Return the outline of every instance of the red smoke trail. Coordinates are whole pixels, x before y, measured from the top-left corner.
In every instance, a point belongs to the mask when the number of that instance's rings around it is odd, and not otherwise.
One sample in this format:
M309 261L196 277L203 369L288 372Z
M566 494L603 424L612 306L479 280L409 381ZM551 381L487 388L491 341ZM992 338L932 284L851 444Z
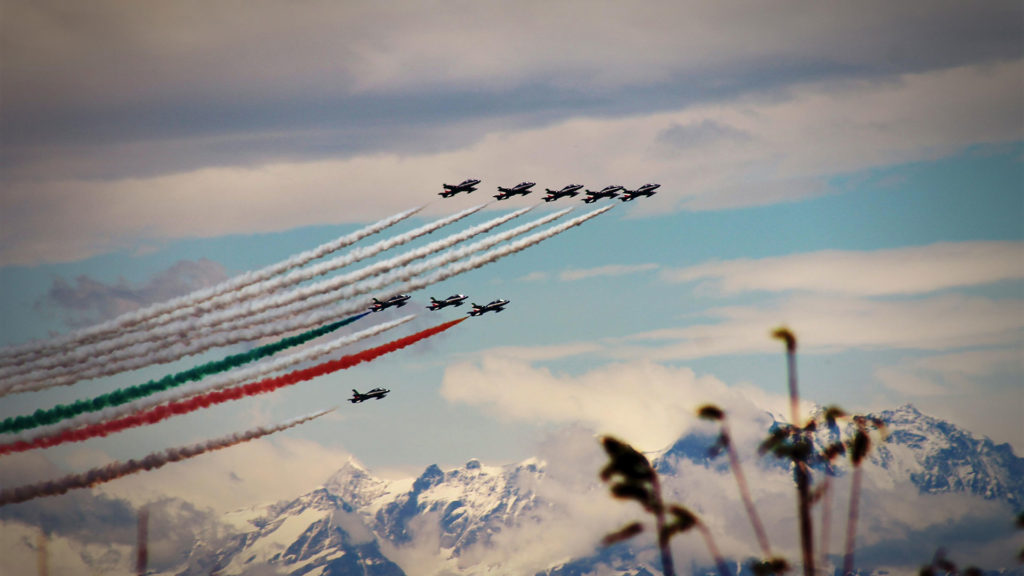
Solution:
M173 448L160 452L153 453L140 460L131 460L124 462L116 462L81 473L41 483L0 490L0 506L27 501L40 497L63 494L72 489L90 487L116 479L139 471L159 468L169 463L188 459L212 451L226 448L299 425L334 411L330 409L287 421L274 426L257 428L189 446Z
M214 391L173 402L117 419L62 432L51 436L40 437L30 441L21 441L0 445L0 455L26 451L38 448L46 448L66 443L83 441L91 438L104 436L127 429L148 424L153 424L176 415L188 413L220 403L269 392L304 381L352 367L406 347L444 331L462 322L467 318L459 318L373 348L280 376L266 379L231 388Z

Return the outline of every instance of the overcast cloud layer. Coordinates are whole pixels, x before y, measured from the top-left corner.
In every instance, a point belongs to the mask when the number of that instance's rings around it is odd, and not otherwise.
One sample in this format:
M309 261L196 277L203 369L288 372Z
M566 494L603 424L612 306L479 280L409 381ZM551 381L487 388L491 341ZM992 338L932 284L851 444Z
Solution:
M648 178L689 183L684 198L659 197L644 210L714 209L788 201L828 193L828 177L868 167L933 158L979 143L1012 141L1020 137L1019 3L862 3L839 8L778 2L762 12L734 4L647 3L642 10L616 3L376 6L310 2L300 10L270 2L253 2L240 11L222 4L177 3L158 7L119 2L72 5L16 1L6 8L3 48L4 105L0 113L4 192L0 201L0 265L73 260L123 247L141 238L171 238L286 229L302 225L364 220L406 207L446 180L481 174L507 184L529 177L550 180Z

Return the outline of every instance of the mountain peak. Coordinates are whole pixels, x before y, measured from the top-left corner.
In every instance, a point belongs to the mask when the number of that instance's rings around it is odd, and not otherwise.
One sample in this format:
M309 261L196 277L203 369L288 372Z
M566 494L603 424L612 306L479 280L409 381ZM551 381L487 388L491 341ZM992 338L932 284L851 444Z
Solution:
M920 416L924 415L911 403L906 403L891 411L894 413L911 415L912 416Z
M432 464L425 469L425 470L415 481L413 485L413 491L418 493L426 490L430 488L444 480L444 473L436 464Z

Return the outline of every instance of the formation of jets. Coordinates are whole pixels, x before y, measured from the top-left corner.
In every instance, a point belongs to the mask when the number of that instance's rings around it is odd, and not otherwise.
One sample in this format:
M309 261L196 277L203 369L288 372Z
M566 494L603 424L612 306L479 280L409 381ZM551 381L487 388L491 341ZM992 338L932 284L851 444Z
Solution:
M375 312L391 307L401 307L407 304L410 298L409 294L399 294L383 300L373 298L374 305L369 309ZM506 299L497 299L483 305L472 303L473 308L467 315L478 316L488 312L501 312L510 301ZM431 303L426 308L435 311L449 306L460 307L468 297L462 294L455 294L441 300L431 297ZM363 402L369 399L383 399L391 390L377 387L361 394L356 388L352 390L353 394L349 401L354 404Z
M471 193L476 190L475 186L481 182L479 179L467 179L456 185L443 184L444 191L438 194L443 197L447 198L455 195L461 192Z
M510 303L510 300L504 299L497 299L483 305L472 303L473 309L467 314L471 316L479 316L487 312L493 311L494 312L500 312L504 310L504 306Z
M374 312L378 312L390 307L403 307L411 297L407 294L400 294L391 297L383 301L373 298L374 303L369 309Z
M468 297L466 295L456 294L442 300L438 300L431 296L431 304L427 306L428 309L433 310L438 310L445 307L452 306L461 306Z
M582 200L586 203L593 203L602 198L618 198L623 202L627 202L642 196L649 197L654 195L660 184L648 183L634 190L629 190L620 185L607 186L598 191L586 190L586 195ZM536 183L525 181L511 187L497 187L499 193L493 197L500 201L509 199L517 195L525 196L531 193ZM478 179L468 179L456 185L443 184L444 191L438 194L445 198L451 197L460 192L470 193L476 190L476 186L482 182ZM551 202L567 197L575 197L584 186L579 184L569 184L558 191L546 188L547 195L542 198L546 202Z
M359 393L356 389L352 389L353 395L349 400L352 403L360 403L369 399L375 399L379 400L385 397L390 391L390 390L383 388L374 388L365 393Z
M586 196L581 200L589 204L603 198L618 198L623 202L631 201L641 196L652 197L661 184L648 183L634 190L629 190L620 185L607 186L598 191L586 190ZM443 184L443 191L438 194L444 198L449 198L461 192L472 193L480 183L480 179L467 179L458 184ZM500 201L519 195L525 196L531 193L536 183L525 181L510 188L498 186L499 193L493 197ZM393 307L399 308L405 306L411 297L407 294L397 294L382 301L374 298L370 310L377 312ZM558 190L546 189L547 195L542 198L546 203L564 198L577 196L584 185L580 184L570 184ZM511 301L506 299L497 299L483 305L472 303L472 310L468 311L469 316L479 316L489 312L501 312ZM455 294L441 300L431 297L428 309L434 311L451 306L456 307L461 306L468 297L462 294ZM360 403L369 399L382 399L391 391L384 388L375 388L365 393L361 393L354 389L350 403Z
M374 312L378 312L390 307L401 307L407 304L410 298L409 294L399 294L383 300L373 298L373 305L369 308ZM463 294L455 294L441 300L430 296L431 303L426 307L433 311L451 306L456 307L461 306L468 297ZM468 314L472 316L478 316L489 311L500 312L511 301L506 299L497 299L483 305L472 303L473 308Z
M493 197L500 201L508 199L516 195L526 195L532 192L530 189L536 184L533 182L528 182L524 181L510 188L498 187L499 194L498 194Z

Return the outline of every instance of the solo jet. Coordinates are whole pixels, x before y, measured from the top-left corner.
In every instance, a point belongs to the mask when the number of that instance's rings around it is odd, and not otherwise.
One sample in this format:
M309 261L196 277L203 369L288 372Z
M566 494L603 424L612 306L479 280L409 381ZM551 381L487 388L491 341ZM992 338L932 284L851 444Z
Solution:
M511 188L497 187L500 193L494 196L498 201L510 198L515 195L526 195L532 192L530 189L536 184L533 182L522 182Z
M374 303L370 310L377 312L393 306L396 307L401 307L405 305L410 298L410 296L406 294L400 294L389 298L387 300L381 301L376 298L373 298Z
M583 187L583 185L575 184L570 184L557 191L546 189L549 194L542 199L546 202L550 202L565 197L573 197L577 195L579 190Z
M474 187L482 181L478 179L468 179L456 185L443 184L444 191L438 194L445 198L451 197L460 192L471 193L477 189Z
M501 312L506 305L510 303L510 300L499 299L491 301L490 303L484 305L480 305L473 303L473 309L467 314L471 316L478 316L490 311Z
M614 186L607 186L599 191L586 190L587 197L582 200L586 203L592 203L601 198L613 198L617 196L619 191L624 191L624 186L612 185Z
M431 304L426 307L432 310L437 310L449 306L461 306L468 297L466 295L456 294L442 300L437 300L431 296Z
M348 400L352 403L360 403L369 399L376 399L378 400L383 398L391 391L384 388L374 388L365 393L359 393L356 389L352 389L354 395Z
M632 191L628 190L624 190L623 194L620 199L623 203L629 201L641 196L651 197L656 193L655 190L660 187L660 184L649 183L642 186L636 190Z

